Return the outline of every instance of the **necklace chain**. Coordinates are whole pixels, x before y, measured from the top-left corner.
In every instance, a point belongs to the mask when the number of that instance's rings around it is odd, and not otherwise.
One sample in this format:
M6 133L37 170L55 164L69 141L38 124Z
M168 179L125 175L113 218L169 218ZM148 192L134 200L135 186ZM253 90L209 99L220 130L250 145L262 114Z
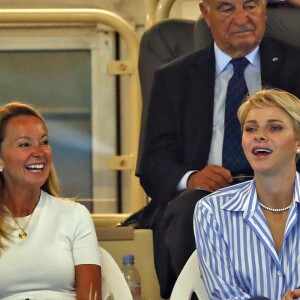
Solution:
M29 218L27 222L23 228L20 225L14 217L13 218L13 219L15 223L21 231L18 236L19 236L20 239L25 239L27 236L28 235L26 231L27 226L28 226L31 219L33 215L33 213L32 213Z
M25 239L28 235L26 231L26 229L28 226L31 220L34 213L39 202L39 200L35 205L31 214L28 220L25 225L26 226L21 227L17 220L16 219L13 215L13 214L7 207L7 210L10 214L14 222L20 230L20 231L18 235L20 239ZM41 195L40 196L41 198Z
M266 206L260 202L259 201L260 206L265 209L269 211L276 212L281 212L286 211L290 209L293 203L293 202L288 206L284 208L271 208L267 206Z

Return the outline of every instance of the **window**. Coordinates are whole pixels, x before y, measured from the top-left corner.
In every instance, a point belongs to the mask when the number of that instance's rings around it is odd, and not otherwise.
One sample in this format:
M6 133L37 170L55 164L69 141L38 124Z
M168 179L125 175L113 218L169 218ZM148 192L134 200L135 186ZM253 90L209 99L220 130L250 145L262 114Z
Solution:
M106 68L109 61L115 58L115 49L116 35L114 31L97 26L69 26L64 28L17 28L9 27L0 29L0 74L1 104L14 100L26 101L34 105L41 111L47 122L50 135L50 140L54 155L54 163L63 187L63 195L67 197L77 197L81 199L94 199L85 203L92 213L116 212L117 186L117 179L116 172L107 170L106 166L107 156L116 154L116 99L115 84L116 78L107 74Z

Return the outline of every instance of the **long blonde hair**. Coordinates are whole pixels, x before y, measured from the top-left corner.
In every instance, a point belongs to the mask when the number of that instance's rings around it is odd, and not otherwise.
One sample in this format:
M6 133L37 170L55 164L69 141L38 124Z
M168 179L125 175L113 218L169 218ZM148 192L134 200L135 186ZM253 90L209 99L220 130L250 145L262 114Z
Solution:
M45 120L39 112L29 104L18 102L11 102L7 104L0 107L0 154L2 149L2 144L5 137L5 132L6 126L9 120L14 117L26 115L33 116L37 118L44 124L45 128L47 128ZM41 189L46 192L54 196L60 197L60 184L53 163L52 163L48 177ZM9 236L5 229L5 217L7 212L4 208L2 200L0 198L0 252L4 250L4 240L9 239ZM4 188L4 181L2 173L0 173L0 190Z

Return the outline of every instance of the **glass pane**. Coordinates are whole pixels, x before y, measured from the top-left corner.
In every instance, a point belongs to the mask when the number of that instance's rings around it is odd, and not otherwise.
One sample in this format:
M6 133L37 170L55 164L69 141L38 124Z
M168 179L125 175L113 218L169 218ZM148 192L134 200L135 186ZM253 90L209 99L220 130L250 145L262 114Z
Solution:
M67 197L92 198L92 185L91 136L91 57L90 50L73 50L71 51L28 51L0 52L0 76L1 104L14 100L27 101L40 109L46 119L49 129L51 145L54 153L54 161L63 189L63 195Z

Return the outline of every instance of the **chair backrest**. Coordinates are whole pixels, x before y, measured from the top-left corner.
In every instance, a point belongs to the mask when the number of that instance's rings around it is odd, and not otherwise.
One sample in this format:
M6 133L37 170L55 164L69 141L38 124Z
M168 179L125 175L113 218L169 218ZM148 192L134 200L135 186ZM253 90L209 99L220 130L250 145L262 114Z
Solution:
M109 252L104 249L100 247L101 258L102 264L101 268L102 276L102 299L105 300L111 299L118 300L133 300L130 290L124 277L118 265L114 259Z
M195 250L188 260L177 279L172 291L171 295L170 300L187 300L191 299L192 292L195 292L199 300L209 300L208 293L207 295L206 289L202 280L200 274L197 256L197 252Z
M143 149L144 131L150 99L152 85L154 72L161 66L177 58L195 50L207 46L212 40L210 30L202 17L196 21L180 19L168 19L158 22L146 31L142 37L140 45L139 60L139 72L141 84L143 105L142 112L140 137L137 167L136 173L139 174L139 165ZM265 35L271 37L283 40L300 47L300 9L291 7L275 7L267 9L267 18L266 31Z

